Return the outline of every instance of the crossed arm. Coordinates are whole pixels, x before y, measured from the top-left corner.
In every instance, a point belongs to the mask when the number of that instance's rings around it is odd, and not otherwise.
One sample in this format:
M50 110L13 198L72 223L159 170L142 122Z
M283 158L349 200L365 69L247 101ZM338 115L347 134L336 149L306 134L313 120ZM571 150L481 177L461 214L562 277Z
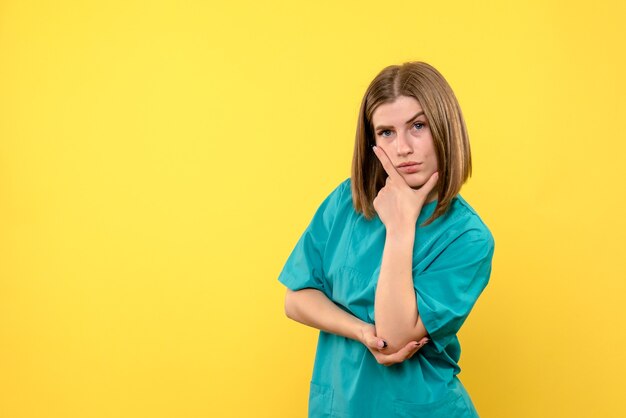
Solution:
M373 332L376 336L385 340L388 345L384 353L400 353L412 341L420 341L428 334L418 313L412 275L412 256L414 240L414 234L388 232L385 244L375 299L375 311L376 325L368 324L340 308L322 292L316 289L307 288L296 291L288 289L285 300L285 313L291 319L321 330L356 340L366 344L368 332Z
M285 314L291 319L309 326L331 333L339 335L359 341L361 341L361 330L368 324L340 308L322 292L316 289L310 288L306 288L296 291L287 288L287 294L285 300Z

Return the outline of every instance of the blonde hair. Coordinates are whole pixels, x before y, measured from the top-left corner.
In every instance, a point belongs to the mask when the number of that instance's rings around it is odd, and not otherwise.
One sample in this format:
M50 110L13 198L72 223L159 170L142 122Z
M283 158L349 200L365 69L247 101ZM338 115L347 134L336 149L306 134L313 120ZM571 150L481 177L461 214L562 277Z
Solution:
M365 93L361 103L358 119L351 173L352 197L355 210L371 220L376 212L373 206L373 201L380 189L384 187L387 174L371 148L375 143L372 115L379 105L395 101L398 96L407 96L415 98L420 104L429 123L438 162L438 202L432 214L421 226L426 226L445 213L453 199L470 176L472 168L469 139L464 119L456 97L444 77L432 66L424 62L416 61L386 67L372 80Z

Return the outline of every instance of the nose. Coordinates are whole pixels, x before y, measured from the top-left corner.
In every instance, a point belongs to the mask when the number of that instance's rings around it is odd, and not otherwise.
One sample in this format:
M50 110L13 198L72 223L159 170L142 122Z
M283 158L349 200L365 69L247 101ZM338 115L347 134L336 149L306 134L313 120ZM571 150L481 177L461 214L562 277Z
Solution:
M396 145L396 150L398 155L405 155L411 153L412 153L412 146L409 139L408 135L403 133L399 133L397 138Z

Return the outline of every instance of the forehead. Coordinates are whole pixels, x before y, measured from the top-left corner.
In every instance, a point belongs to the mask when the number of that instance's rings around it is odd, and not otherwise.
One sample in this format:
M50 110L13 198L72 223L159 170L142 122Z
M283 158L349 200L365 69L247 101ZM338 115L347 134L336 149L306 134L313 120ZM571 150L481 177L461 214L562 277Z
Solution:
M385 103L378 106L375 110L372 116L372 121L374 125L380 124L401 126L405 124L408 119L422 110L420 103L415 98L406 96L400 96L392 102Z

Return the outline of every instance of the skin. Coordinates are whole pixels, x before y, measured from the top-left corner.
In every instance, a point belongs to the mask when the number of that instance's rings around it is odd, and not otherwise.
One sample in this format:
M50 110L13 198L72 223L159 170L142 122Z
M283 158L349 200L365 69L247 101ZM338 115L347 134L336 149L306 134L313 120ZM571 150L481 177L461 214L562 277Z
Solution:
M412 118L422 110L418 101L411 97L401 96L393 102L379 106L374 113L372 122L375 128L377 146L373 150L388 175L385 185L379 192L373 202L377 214L387 229L385 246L375 299L376 332L378 336L387 340L392 351L399 350L412 340L422 338L428 335L417 310L411 269L412 257L415 236L414 229L419 215L424 204L437 198L436 184L438 179L436 153L431 133L424 115ZM415 161L420 163L416 173L406 173L396 167L404 161Z
M423 111L422 107L414 97L400 96L392 102L380 105L374 112L372 116L372 123L375 134L375 143L378 148L382 149L392 165L410 188L418 190L424 186L432 175L438 170L438 163L432 134L426 116L422 115L405 123L416 113ZM397 169L396 165L407 161L414 161L420 163L417 173L407 173ZM437 189L433 188L428 194L425 203L431 202L437 198ZM386 126L391 128L376 129L380 126ZM407 212L414 215L415 210ZM386 170L388 175L391 176L390 172Z

